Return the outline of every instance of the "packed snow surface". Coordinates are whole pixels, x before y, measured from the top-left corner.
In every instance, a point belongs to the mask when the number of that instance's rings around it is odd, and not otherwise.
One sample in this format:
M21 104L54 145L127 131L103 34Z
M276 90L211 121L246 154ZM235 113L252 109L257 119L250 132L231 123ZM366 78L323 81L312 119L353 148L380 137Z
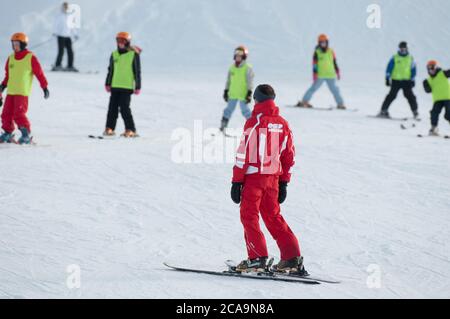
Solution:
M431 97L424 93L419 82L425 78L424 63L434 57L450 68L449 28L440 30L450 8L448 1L381 1L383 28L375 31L366 27L368 1L326 1L314 4L295 1L107 1L81 1L84 22L80 40L76 45L78 55L77 66L84 71L99 70L100 74L48 74L52 99L45 101L36 82L29 113L37 146L0 145L1 170L0 179L0 297L9 298L133 298L450 298L450 199L449 141L442 138L416 138L428 132ZM270 83L276 88L281 113L289 120L296 139L297 164L283 212L295 233L299 236L307 269L311 274L339 279L343 284L312 287L288 283L262 282L179 273L164 269L162 262L222 271L226 259L245 259L245 248L238 207L228 198L236 139L212 138L206 129L218 127L224 106L221 97L234 46L243 43L249 45L258 83ZM109 53L114 47L114 33L123 29L129 30L143 47L143 92L133 99L133 110L141 139L91 140L86 137L103 133L108 99L103 87ZM409 41L419 66L417 93L423 120L414 128L401 131L399 122L367 118L377 113L387 90L383 82L385 64L403 38ZM300 110L286 106L296 102L310 84L312 51L318 33L329 33L343 68L342 91L347 105L358 112ZM49 21L59 1L17 1L1 26L0 54L3 62L10 51L7 35L22 28L36 43L51 36ZM180 132L190 132L192 163L180 163L175 151L180 145ZM54 44L35 50L47 70L53 61ZM411 116L407 103L401 95L392 107L392 116ZM334 102L324 87L312 102L326 108ZM244 121L237 111L230 126L241 129ZM74 270L80 270L80 289L72 289ZM450 135L450 126L441 118L441 132ZM278 259L277 246L269 239L271 254ZM211 149L219 153L218 160L211 162Z

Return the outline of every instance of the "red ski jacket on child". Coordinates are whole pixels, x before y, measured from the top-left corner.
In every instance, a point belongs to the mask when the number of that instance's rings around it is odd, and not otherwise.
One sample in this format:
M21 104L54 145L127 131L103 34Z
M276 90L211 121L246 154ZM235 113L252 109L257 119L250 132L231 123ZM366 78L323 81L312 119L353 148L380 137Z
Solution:
M236 162L233 172L233 182L244 182L246 177L253 174L280 176L280 181L286 182L290 182L291 176L291 170L295 163L295 150L292 133L286 120L279 115L279 109L273 100L268 100L262 103L256 104L252 116L247 122L244 129L244 133L237 153Z

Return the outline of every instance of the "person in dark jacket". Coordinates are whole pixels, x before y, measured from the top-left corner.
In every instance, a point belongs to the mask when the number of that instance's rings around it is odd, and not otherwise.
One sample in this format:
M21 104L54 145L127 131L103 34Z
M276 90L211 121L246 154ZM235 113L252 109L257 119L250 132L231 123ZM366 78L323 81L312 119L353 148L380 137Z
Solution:
M409 102L411 110L413 113L414 118L418 118L419 116L417 99L413 91L415 84L415 79L417 71L416 64L413 57L410 55L407 42L401 42L399 46L399 50L397 54L393 56L388 65L386 73L386 86L391 88L383 104L379 117L384 118L390 118L389 108L396 98L400 90L403 90L404 95Z
M443 109L445 109L445 119L450 122L450 84L449 80L450 76L450 70L445 71L439 67L437 62L433 60L433 61L428 62L427 67L428 73L430 77L424 81L423 85L426 92L432 94L434 104L431 113L431 123L430 136L438 136L439 134L438 129L439 117Z
M127 32L119 32L116 37L118 49L112 53L105 86L107 92L111 94L105 132L103 136L115 136L115 130L118 117L120 111L125 124L125 132L120 136L129 138L138 137L136 130L135 124L130 107L132 93L139 96L141 88L141 67L140 56L141 50L137 47L131 45L131 35Z

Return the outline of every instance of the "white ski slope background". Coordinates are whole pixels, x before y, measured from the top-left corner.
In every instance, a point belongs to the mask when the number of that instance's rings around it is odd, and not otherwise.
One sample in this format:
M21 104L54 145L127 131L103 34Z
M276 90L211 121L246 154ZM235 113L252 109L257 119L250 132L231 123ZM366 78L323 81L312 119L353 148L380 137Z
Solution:
M175 164L172 159L172 149L179 142L171 139L175 128L194 130L194 120L204 120L204 127L216 127L224 105L219 99L223 83L207 77L170 77L146 75L144 95L134 98L134 112L142 140L97 141L87 139L88 134L102 133L108 97L102 90L103 75L49 75L53 93L51 101L44 101L35 89L30 114L38 147L0 146L3 168L1 176L0 225L0 296L5 297L46 297L241 298L353 298L450 297L449 257L449 141L442 139L417 139L415 135L428 129L428 123L421 123L416 131L401 131L399 123L366 118L376 111L384 88L373 90L356 83L343 85L350 105L360 107L359 113L307 111L282 107L282 113L289 119L296 138L297 164L287 203L283 207L284 215L300 239L308 270L313 274L332 276L343 281L342 285L313 287L282 283L271 283L179 273L164 270L162 262L218 270L224 269L224 260L245 258L245 249L238 207L232 204L229 194L232 163L214 164ZM278 89L279 103L283 105L296 99L299 90L308 84L266 77ZM68 290L66 269L72 264L81 268L81 289ZM368 289L369 265L377 265L381 272L381 289ZM393 114L408 115L406 102L395 104ZM331 97L326 93L315 101L325 106L331 103ZM231 126L240 127L244 123L237 113ZM277 249L273 241L269 241L271 254L277 258ZM219 140L199 142L206 146L224 141Z
M45 101L36 82L29 113L38 147L0 146L0 298L435 298L450 298L450 196L449 140L415 137L428 131L431 96L424 94L420 83L426 76L424 68L427 59L438 59L444 67L450 67L449 29L438 32L450 9L449 1L380 1L384 28L372 31L365 26L369 1L326 1L314 4L292 1L189 1L81 1L84 19L80 41L75 44L79 69L101 71L96 75L48 74L52 99ZM235 46L242 43L249 45L258 83L273 83L283 115L289 120L296 138L297 164L283 213L300 240L308 271L313 274L338 278L343 284L312 287L293 284L210 277L164 270L162 262L222 271L224 260L246 258L239 208L231 202L229 192L233 162L180 164L173 161L172 153L178 141L171 138L179 127L193 132L195 120L202 120L204 128L217 127L225 106L221 99L226 73ZM143 95L133 98L133 110L141 140L89 141L88 134L102 134L109 99L103 87L109 54L114 48L114 33L128 29L143 48ZM419 67L417 91L423 121L414 129L401 131L400 123L367 118L377 113L388 88L384 86L384 69L400 40L408 40ZM358 113L309 111L283 107L298 100L311 82L311 54L318 33L330 33L343 71L342 90L348 107L360 109ZM51 36L51 17L60 1L22 1L15 3L1 22L0 65L10 52L10 33L24 29L35 44ZM36 49L46 69L53 63L55 44ZM402 117L411 113L401 94L391 109L392 115ZM334 102L325 87L312 102L326 108ZM81 269L81 288L70 290L70 270ZM225 141L204 139L191 150L211 149ZM240 129L245 122L237 111L230 126ZM450 126L441 118L441 133L450 134ZM278 257L277 246L269 239L271 255ZM234 145L222 156L233 159ZM366 283L380 282L379 289ZM124 128L119 119L118 133ZM244 10L232 10L242 4Z

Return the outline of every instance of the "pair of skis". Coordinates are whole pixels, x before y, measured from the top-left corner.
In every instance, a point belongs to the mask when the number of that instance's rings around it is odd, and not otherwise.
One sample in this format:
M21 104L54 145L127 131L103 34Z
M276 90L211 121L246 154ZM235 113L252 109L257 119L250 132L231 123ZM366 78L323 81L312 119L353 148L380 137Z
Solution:
M336 111L357 112L360 110L358 109L347 108L345 109L340 109L336 107L332 106L328 107L309 107L294 105L287 105L287 107L292 108L294 108L306 110L325 111Z
M223 136L227 138L237 139L241 137L241 135L232 134L227 132L227 130L223 130L223 131L219 129L218 132L212 133L213 138L214 137Z
M307 276L307 277L294 274L282 273L278 273L268 270L261 272L249 273L245 273L237 272L235 264L233 261L227 261L226 263L228 270L222 272L216 271L205 270L173 266L167 263L163 263L166 267L172 270L180 272L192 273L215 276L226 277L231 277L235 278L256 280L284 282L301 284L312 285L319 285L323 283L330 284L339 284L339 281L329 280Z
M11 139L7 142L0 142L0 145L11 145L28 146L37 146L37 145L36 141L35 143L32 136L31 139L29 143L20 144L14 137L14 134Z
M66 70L68 69L55 70L51 69L50 72L55 73L72 74L79 74L92 75L96 75L100 73L101 72L97 70L79 71L81 70L76 71Z
M94 135L88 135L89 140L90 139L99 140L109 140L126 139L133 139L140 138L139 134L133 137L116 136L112 136Z
M420 138L443 138L447 140L450 139L450 135L432 135L428 134L422 135L424 134L418 134L417 137Z
M423 134L418 134L417 137L420 138L428 138L426 137L435 138L439 138L450 139L450 135L441 135ZM399 127L403 130L408 130L416 128L418 126L414 123L402 123Z
M421 119L419 118L401 117L385 117L377 115L369 115L368 118L378 119L382 120L386 120L402 122L407 122L411 120L415 121L416 122L421 122Z

